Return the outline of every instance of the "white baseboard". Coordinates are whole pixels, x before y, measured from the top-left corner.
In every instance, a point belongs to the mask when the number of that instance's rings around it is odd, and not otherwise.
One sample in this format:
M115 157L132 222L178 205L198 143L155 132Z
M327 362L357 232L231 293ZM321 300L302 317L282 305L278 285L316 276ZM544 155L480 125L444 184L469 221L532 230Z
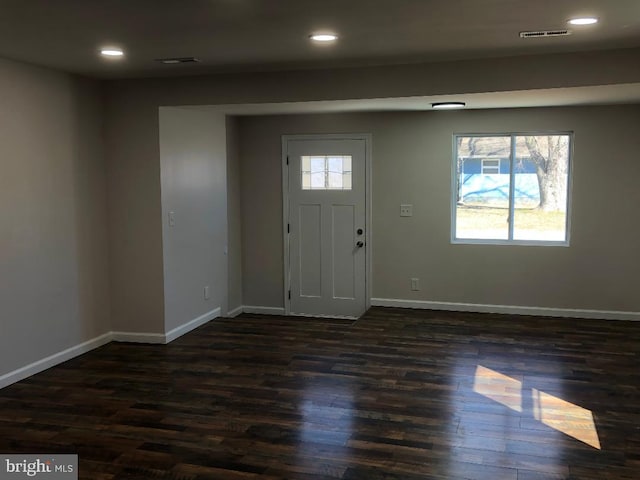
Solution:
M120 342L137 343L160 344L164 344L166 343L164 334L154 333L145 333L131 332L113 331L112 334L112 341Z
M602 319L613 320L621 320L640 321L640 312L610 311L598 310L554 308L523 306L479 304L409 300L395 299L373 298L371 302L373 306L425 309L487 313L497 313L521 315L529 315L553 317Z
M180 326L173 329L165 334L164 343L169 343L183 335L191 331L220 316L221 308L219 307L198 317Z
M109 332L0 376L0 389L102 346L112 341L158 344L166 344L202 325L220 316L221 309L217 308L180 326L173 329L165 334L153 333L119 332ZM496 313L558 317L585 318L619 320L640 321L640 312L611 311L579 309L570 309L524 306L479 304L374 298L370 300L372 306L476 312L485 313ZM269 315L285 315L285 309L277 307L241 306L229 312L227 316L232 317L243 313L249 313Z
M230 318L234 318L243 313L244 309L244 308L242 305L232 310L228 311L226 317Z
M106 344L112 340L112 334L109 332L92 339L49 356L8 373L0 376L0 389L43 371L51 367L59 364L97 348Z
M274 307L252 306L242 306L243 313L262 314L267 315L285 315L285 309L282 307Z
M119 332L112 332L113 337L113 341L136 343L161 344L167 344L200 326L220 316L221 308L219 307L194 319L163 334L157 333Z
M323 319L346 320L356 320L360 317L353 316L339 315L332 315L314 314L294 313L290 313L289 316L294 317L312 318Z
M158 344L166 344L202 325L220 316L221 308L217 308L180 326L173 329L165 334L112 331L95 338L42 359L8 373L0 376L0 389L10 385L33 375L104 345L112 341L137 343Z

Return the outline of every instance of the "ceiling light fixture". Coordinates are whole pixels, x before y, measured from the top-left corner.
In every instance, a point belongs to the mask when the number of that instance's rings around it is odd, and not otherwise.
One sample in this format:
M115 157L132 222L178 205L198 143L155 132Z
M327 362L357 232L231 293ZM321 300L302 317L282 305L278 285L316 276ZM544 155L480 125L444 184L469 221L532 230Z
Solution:
M433 109L439 110L456 109L460 109L465 107L466 103L464 102L454 101L452 102L440 102L432 103L431 105Z
M334 34L324 33L322 34L313 34L309 36L310 39L314 41L321 42L331 42L337 40L338 36Z
M154 60L163 64L173 64L196 63L200 63L201 60L195 57L174 57L170 58L161 58Z
M598 18L594 17L578 17L580 18L575 18L568 20L568 23L572 25L592 25L598 23Z
M116 48L102 48L100 52L103 56L110 57L122 57L124 54L123 50Z

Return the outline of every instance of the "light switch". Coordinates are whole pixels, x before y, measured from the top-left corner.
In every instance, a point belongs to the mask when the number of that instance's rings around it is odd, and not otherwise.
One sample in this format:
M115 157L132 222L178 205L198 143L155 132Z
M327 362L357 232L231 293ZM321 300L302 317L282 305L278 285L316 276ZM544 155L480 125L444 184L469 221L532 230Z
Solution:
M175 226L175 212L171 211L170 213L169 211L168 218L169 222L169 226Z
M412 215L412 205L410 204L402 204L400 207L400 216L403 217L411 217Z

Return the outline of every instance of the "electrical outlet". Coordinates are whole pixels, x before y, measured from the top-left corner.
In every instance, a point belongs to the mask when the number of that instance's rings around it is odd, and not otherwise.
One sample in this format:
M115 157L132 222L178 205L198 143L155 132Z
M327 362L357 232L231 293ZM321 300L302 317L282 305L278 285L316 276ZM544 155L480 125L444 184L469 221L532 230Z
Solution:
M209 286L205 286L204 289L204 299L206 300L210 299L210 288Z
M400 216L403 217L411 217L412 215L412 205L410 204L404 204L400 205Z
M419 278L411 278L411 290L414 291L418 291L420 290L419 285Z

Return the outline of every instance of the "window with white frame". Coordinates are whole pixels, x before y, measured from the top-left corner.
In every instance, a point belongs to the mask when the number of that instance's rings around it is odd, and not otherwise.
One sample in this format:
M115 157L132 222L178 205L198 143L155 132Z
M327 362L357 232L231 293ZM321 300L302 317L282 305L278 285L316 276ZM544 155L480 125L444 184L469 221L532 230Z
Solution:
M508 134L490 135L455 135L453 162L454 174L452 216L452 242L457 243L534 244L568 245L570 168L570 160L572 148L572 135L568 133L536 134Z
M482 159L482 163L481 167L482 171L481 173L486 175L487 174L500 174L500 159Z

